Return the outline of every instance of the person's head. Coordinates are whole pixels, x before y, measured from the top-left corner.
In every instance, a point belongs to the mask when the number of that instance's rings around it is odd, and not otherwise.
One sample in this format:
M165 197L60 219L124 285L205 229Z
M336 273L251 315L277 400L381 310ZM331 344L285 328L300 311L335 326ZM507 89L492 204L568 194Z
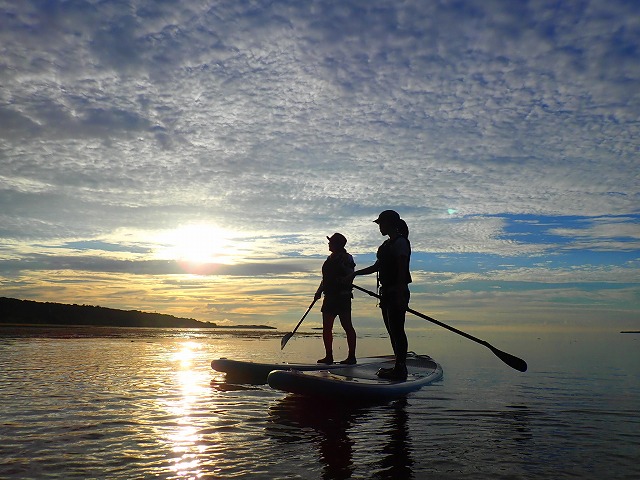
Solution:
M386 210L381 212L378 217L374 222L378 224L382 235L389 235L398 231L398 228L401 221L400 216L396 211L392 210Z
M331 237L327 236L329 243L329 250L333 252L334 251L339 251L344 249L347 242L346 237L341 234L336 232Z

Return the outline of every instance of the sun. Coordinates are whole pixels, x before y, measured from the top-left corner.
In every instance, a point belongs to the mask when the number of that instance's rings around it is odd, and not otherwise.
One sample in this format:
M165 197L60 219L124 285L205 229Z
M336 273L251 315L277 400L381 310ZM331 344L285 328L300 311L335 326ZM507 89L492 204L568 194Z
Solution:
M219 227L209 224L192 224L181 226L173 230L161 233L157 241L159 245L155 255L160 258L197 265L210 264L233 264L235 256L239 250L234 246L232 233Z

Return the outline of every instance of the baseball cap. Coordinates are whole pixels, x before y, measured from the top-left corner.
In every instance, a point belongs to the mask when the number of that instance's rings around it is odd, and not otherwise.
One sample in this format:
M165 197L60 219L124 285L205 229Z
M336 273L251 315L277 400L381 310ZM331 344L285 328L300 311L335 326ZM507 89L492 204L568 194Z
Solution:
M376 220L374 220L375 223L388 222L392 222L390 223L396 224L400 221L400 216L396 211L392 210L386 210L382 212L381 212Z

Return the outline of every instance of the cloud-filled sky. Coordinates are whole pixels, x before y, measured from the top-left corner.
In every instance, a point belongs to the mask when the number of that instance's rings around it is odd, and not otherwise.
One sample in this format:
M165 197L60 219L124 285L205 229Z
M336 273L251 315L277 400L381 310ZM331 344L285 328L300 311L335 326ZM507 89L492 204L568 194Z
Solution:
M412 308L459 326L607 327L617 329L640 328L640 3L632 0L520 1L190 1L44 1L0 1L0 288L1 296L162 312L220 323L265 323L287 329L296 323L312 299L327 250L326 235L342 231L360 268L371 264L382 238L372 221L382 209L395 208L409 224L413 249ZM353 309L357 327L381 326L374 300L357 294ZM375 289L375 278L360 277L357 283Z

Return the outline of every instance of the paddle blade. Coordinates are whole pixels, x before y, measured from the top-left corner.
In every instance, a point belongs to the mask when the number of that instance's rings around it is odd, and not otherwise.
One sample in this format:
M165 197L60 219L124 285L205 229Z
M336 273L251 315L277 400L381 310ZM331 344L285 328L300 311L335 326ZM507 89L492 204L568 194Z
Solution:
M497 357L498 357L505 363L511 367L521 372L526 372L528 367L526 362L522 359L510 354L500 350L492 346L488 346Z
M284 349L284 348L291 337L293 336L293 332L291 332L286 334L285 334L281 340L281 350Z

